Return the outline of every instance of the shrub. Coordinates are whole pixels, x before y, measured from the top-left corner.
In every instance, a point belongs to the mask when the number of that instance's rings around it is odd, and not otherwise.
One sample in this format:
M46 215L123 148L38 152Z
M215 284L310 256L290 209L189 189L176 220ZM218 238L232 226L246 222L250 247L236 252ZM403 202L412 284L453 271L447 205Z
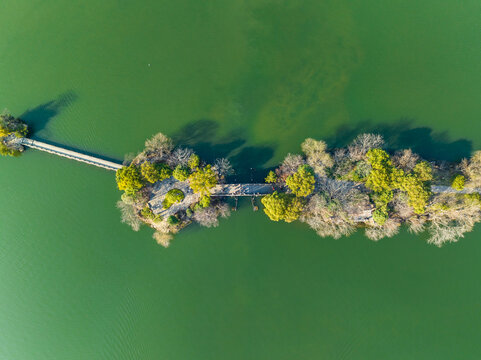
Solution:
M277 181L277 176L273 171L269 171L269 172L266 178L265 177L265 182L268 183L276 183Z
M200 163L200 159L198 155L194 154L192 154L189 159L188 162L188 166L193 170L198 167L199 167Z
M185 196L183 192L179 189L172 189L167 192L167 193L162 203L164 209L167 209L171 207L174 203L178 203L182 201L183 200Z
M419 180L423 181L431 181L433 178L431 165L427 162L423 161L416 164L413 170L413 172Z
M122 201L118 201L117 206L121 212L121 222L128 224L134 231L138 231L140 228L141 224L142 224L134 207L130 204L125 203Z
M313 191L315 186L315 179L312 168L307 165L301 165L295 173L287 177L286 182L287 185L296 196L306 196L310 195Z
M179 181L183 181L187 180L187 179L190 174L190 173L189 169L183 166L179 165L177 165L172 174L175 179Z
M172 215L168 217L167 222L170 225L175 225L179 223L179 219L176 216Z
M143 187L144 183L142 179L141 173L138 167L134 165L129 165L131 166L125 167L125 166L117 170L116 175L116 180L119 190L123 190L129 193L134 193Z
M21 155L21 153L19 150L11 148L7 146L2 142L0 140L0 155L4 156L8 156L17 157Z
M381 207L376 209L373 213L373 220L379 225L383 225L387 220L389 216L387 208L387 206L383 206Z
M407 193L409 199L408 203L414 210L415 214L422 214L424 213L430 197L431 193L429 187L420 180L413 175L409 173L403 180L400 188Z
M190 186L195 193L199 193L203 195L209 194L209 190L214 187L217 183L217 178L215 172L211 169L210 165L205 166L207 167L201 168L197 168L188 178Z
M311 138L307 138L301 145L302 150L306 156L308 164L312 167L314 171L321 176L325 176L325 169L333 166L334 162L331 156L327 151L327 144L323 141L317 141Z
M193 215L193 211L189 208L188 209L187 207L186 212L187 217L191 217Z
M199 203L202 208L206 208L210 206L211 200L210 196L206 195L202 196L199 202Z
M458 175L454 177L454 178L451 185L452 188L459 191L464 189L465 181L465 177L462 175Z
M291 222L298 219L303 209L304 205L304 201L292 194L274 192L274 193L264 196L261 201L264 206L264 212L268 215L271 220L276 221L283 220L287 222Z
M141 172L143 177L150 183L154 183L158 181L162 181L168 178L172 175L172 170L167 164L163 163L153 163L146 161L141 164Z

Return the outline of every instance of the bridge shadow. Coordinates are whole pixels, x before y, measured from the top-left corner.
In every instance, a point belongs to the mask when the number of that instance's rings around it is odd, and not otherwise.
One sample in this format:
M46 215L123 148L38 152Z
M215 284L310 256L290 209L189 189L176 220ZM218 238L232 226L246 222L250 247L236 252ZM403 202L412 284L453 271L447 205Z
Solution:
M384 136L388 150L392 151L409 148L426 160L431 160L457 162L463 158L470 157L473 149L472 141L465 139L452 140L447 132L434 132L430 127L421 127L413 125L414 121L408 118L403 118L394 124L374 124L369 120L363 122L353 126L347 125L339 127L333 136L325 139L330 147L342 147L347 145L357 136L362 133L377 133Z
M243 182L256 182L263 181L266 172L264 165L273 157L274 151L274 145L246 146L247 141L241 130L232 131L226 134L221 134L219 124L213 120L207 119L202 119L190 123L184 126L176 133L172 137L176 144L191 147L201 158L210 163L213 163L218 158L224 157L229 159L235 171L234 175L229 177L228 181Z
M19 117L27 123L29 127L30 134L34 139L34 135L43 130L47 127L48 123L64 109L72 104L78 97L73 91L67 91L59 96L55 99L39 105L31 109L27 110Z

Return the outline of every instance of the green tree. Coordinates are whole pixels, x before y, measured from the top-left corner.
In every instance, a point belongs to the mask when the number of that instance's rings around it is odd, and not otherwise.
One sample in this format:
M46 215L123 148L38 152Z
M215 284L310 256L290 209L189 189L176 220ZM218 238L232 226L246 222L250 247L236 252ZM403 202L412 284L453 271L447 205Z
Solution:
M0 155L5 156L10 156L17 157L21 155L21 152L18 150L11 148L7 146L2 142L0 140Z
M192 154L189 159L188 162L188 166L193 170L200 166L200 159L198 155L194 154Z
M212 170L210 165L205 166L207 167L201 168L197 168L188 178L190 186L195 193L199 193L202 195L206 195L210 193L210 189L214 187L217 183L217 178L215 172Z
M201 197L199 202L200 206L204 208L209 207L211 200L210 196L206 195L205 195Z
M162 181L168 178L172 175L172 170L167 164L163 163L152 163L148 161L144 161L141 166L141 173L144 178L150 183L154 183L158 181Z
M264 196L261 201L264 206L264 211L268 216L271 220L276 221L283 220L287 222L291 222L297 220L301 214L302 210L303 210L305 201L301 198L299 198L292 194L274 192L274 193Z
M409 174L404 177L400 190L405 191L408 196L408 203L414 210L415 214L422 214L424 213L430 197L431 196L431 192L428 186L422 181L413 174Z
M433 178L431 165L427 162L425 161L421 161L414 166L413 172L419 180L423 181L431 181Z
M170 225L175 225L179 223L179 219L176 216L172 215L167 218L167 223Z
M451 185L452 188L459 191L464 189L465 183L465 177L462 175L458 175L454 177L454 178Z
M268 183L276 183L277 181L277 176L274 171L269 171L269 172L266 178L265 177L265 182Z
M386 222L389 216L388 213L387 207L386 205L376 209L373 213L373 219L377 224L382 225Z
M367 177L366 182L366 186L376 192L381 192L392 189L392 171L393 167L389 155L384 150L380 149L372 149L367 152L366 156L368 163L371 165L372 169ZM396 173L396 177L400 174Z
M310 195L313 191L315 186L315 179L313 171L311 167L307 165L301 165L295 173L287 177L286 182L287 185L296 196L306 196Z
M125 166L117 170L116 175L116 180L119 190L123 190L129 193L134 193L141 189L144 185L144 182L142 178L141 173L138 167L134 165L129 165L131 166L125 167Z
M174 203L178 203L182 201L185 197L184 193L179 189L172 189L167 192L167 193L162 203L164 209L167 209L171 207Z
M173 172L173 176L176 180L180 181L184 181L187 180L187 179L190 174L190 173L189 169L180 165L177 165Z

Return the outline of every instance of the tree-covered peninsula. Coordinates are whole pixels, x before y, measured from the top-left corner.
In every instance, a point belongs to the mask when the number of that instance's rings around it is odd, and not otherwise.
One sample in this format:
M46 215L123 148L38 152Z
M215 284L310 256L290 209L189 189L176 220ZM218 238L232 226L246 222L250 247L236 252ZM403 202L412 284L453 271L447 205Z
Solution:
M481 201L479 191L481 184L481 152L477 152L469 159L456 163L425 161L409 149L388 153L382 136L373 134L361 134L346 148L328 149L326 143L309 138L301 144L302 154L289 154L276 169L268 172L261 192L250 196L261 196L265 214L273 221L302 221L323 237L338 238L352 234L357 228L363 228L367 237L375 241L395 235L404 223L412 233L428 232L428 242L440 246L447 242L456 242L481 219ZM193 222L206 226L218 226L218 217L228 217L229 209L221 184L233 170L227 159L219 159L213 164L206 164L190 149L174 145L171 139L160 133L146 141L144 150L118 170L116 176L118 188L124 192L118 205L122 213L122 220L137 230L143 222L155 229L154 238L164 246L168 246L172 235ZM228 184L227 187L236 188L242 184ZM260 189L261 184L247 184Z

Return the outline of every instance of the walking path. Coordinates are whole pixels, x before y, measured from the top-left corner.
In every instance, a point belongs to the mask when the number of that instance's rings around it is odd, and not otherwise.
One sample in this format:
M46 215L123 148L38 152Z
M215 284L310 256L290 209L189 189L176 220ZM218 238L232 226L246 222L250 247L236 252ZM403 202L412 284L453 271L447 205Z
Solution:
M15 138L10 141L18 144L60 156L99 167L109 170L115 171L121 168L122 164L106 160L64 148L28 138ZM211 196L222 197L255 196L261 196L273 193L274 189L272 185L261 183L253 183L249 184L224 184L215 186L211 192ZM481 193L481 189L477 188L468 188L458 191L449 186L436 185L432 185L430 190L434 193L454 193L467 194L476 192Z
M15 142L21 145L36 149L67 158L99 167L109 170L115 171L121 168L122 164L117 163L106 160L96 157L88 155L75 151L70 150L57 146L49 144L39 141L27 138L20 138Z

